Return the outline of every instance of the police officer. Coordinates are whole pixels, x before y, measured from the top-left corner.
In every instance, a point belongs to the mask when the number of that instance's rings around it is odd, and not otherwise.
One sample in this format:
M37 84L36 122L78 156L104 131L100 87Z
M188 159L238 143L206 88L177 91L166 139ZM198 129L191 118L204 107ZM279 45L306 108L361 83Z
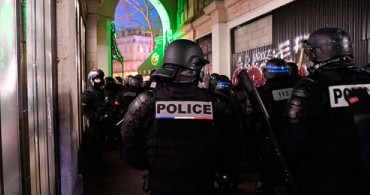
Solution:
M209 81L208 88L211 94L212 93L215 91L215 88L219 79L220 75L217 73L212 73L209 78Z
M104 78L104 72L99 69L92 69L88 74L88 80L91 86L90 86L83 92L82 97L82 112L84 116L88 118L88 127L84 135L84 149L89 168L95 168L100 165L100 154L103 150L104 145L104 129L103 120L109 116L106 114L105 105Z
M202 50L194 41L180 39L170 43L164 54L163 66L155 71L152 75L157 83L155 90L142 92L131 104L126 114L121 128L123 153L123 159L125 163L137 169L149 169L149 181L150 192L154 195L159 194L213 194L213 186L215 170L225 175L225 182L233 174L227 159L233 148L225 149L233 145L227 144L233 136L228 135L234 131L227 130L228 121L222 119L224 115L223 110L219 110L214 105L207 89L198 88L201 70L209 61L204 59ZM226 155L223 151L228 151Z
M224 183L227 182L223 180L225 173L223 175L221 174L217 181L219 185L224 188L225 193L229 192L234 193L238 192L238 185L240 169L241 151L241 134L244 127L242 124L241 117L242 117L241 113L238 113L238 106L232 90L232 83L230 79L225 75L218 75L217 78L219 78L217 82L214 87L213 98L216 103L214 104L216 108L220 110L224 109L224 113L223 120L229 121L228 126L224 126L232 133L225 134L232 137L228 138L229 140L233 140L233 142L227 144L232 144L234 149L227 160L229 165L232 170L233 175L227 175L228 181L233 183ZM224 154L231 151L227 151L231 147L224 147Z
M326 27L313 32L305 43L304 49L313 67L313 72L307 77L302 79L293 89L292 96L288 101L284 114L288 122L283 129L283 141L285 150L301 193L306 194L369 194L369 176L364 170L360 153L360 144L357 129L350 109L343 96L352 88L366 87L369 91L370 78L365 76L354 66L352 42L350 37L343 29Z
M259 89L259 93L270 117L270 122L276 136L279 140L280 134L280 127L284 110L287 102L291 95L294 86L297 82L297 77L292 77L292 68L283 59L273 58L268 60L262 71L263 75L266 80L265 84ZM272 146L266 138L267 134L266 135L267 130L262 130L259 134L259 163L260 179L257 184L256 189L257 194L274 194L274 189L277 184L282 183L281 171L278 158L275 153ZM298 75L298 68L295 74ZM262 126L262 128L267 128L266 126Z

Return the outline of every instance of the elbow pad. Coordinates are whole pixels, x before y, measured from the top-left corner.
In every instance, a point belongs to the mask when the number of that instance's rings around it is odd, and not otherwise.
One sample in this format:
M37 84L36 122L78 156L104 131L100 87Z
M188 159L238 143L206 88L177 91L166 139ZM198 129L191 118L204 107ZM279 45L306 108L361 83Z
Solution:
M296 85L292 92L292 96L288 101L283 115L287 118L288 122L295 124L300 123L304 121L309 121L313 117L315 113L315 109L320 98L320 89L319 84L315 81L309 78L304 78Z
M124 117L124 119L121 128L121 134L124 139L128 139L136 137L141 133L150 114L150 113L154 111L155 100L152 91L145 91L137 96L133 102L130 105L127 112Z

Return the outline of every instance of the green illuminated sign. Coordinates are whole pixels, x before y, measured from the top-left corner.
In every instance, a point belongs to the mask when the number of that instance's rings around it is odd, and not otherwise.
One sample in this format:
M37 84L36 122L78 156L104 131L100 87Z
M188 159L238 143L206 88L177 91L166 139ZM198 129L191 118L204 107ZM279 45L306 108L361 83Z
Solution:
M154 52L156 53L153 53L151 57L151 62L153 66L154 64L154 66L158 64L159 60L159 56L160 57L158 53Z

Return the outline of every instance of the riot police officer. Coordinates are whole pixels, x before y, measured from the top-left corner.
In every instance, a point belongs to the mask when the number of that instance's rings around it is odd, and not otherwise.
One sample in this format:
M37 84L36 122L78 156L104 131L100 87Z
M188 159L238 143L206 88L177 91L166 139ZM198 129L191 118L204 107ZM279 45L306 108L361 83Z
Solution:
M157 82L155 89L141 93L131 104L124 118L121 130L122 137L123 161L127 164L137 169L149 169L149 185L151 194L213 194L214 175L216 170L225 175L225 182L233 173L227 159L233 148L226 149L232 141L231 131L224 127L228 125L228 120L222 120L224 113L215 106L207 89L199 88L197 83L201 80L200 75L201 70L208 62L203 56L201 48L193 41L181 39L170 43L164 54L163 66L157 70L151 75Z
M104 72L99 69L92 69L88 74L88 80L91 86L90 86L83 92L82 97L82 112L84 116L88 118L88 127L84 134L84 153L86 156L86 161L90 164L86 165L91 167L88 168L94 168L99 165L100 158L100 154L103 150L104 145L104 119L108 117L106 113L105 106L104 78Z
M268 60L262 71L263 75L266 80L265 84L259 89L259 93L270 117L269 120L276 136L279 140L280 134L280 127L282 119L282 115L286 105L287 100L289 99L294 86L297 82L297 77L292 77L292 68L283 59L273 58ZM259 151L259 163L260 179L257 184L256 189L257 194L274 194L274 189L276 185L283 183L280 171L281 171L278 158L269 142L266 138L266 130L258 131ZM262 128L267 128L266 126L262 125ZM298 68L295 74L298 75Z
M299 188L302 194L369 194L369 176L364 170L360 153L360 144L357 130L350 109L343 96L352 88L369 88L370 78L363 75L353 63L353 51L351 37L343 29L326 27L313 32L305 43L304 49L313 67L313 72L307 77L302 79L293 89L292 96L288 101L284 115L288 122L283 129L283 144Z

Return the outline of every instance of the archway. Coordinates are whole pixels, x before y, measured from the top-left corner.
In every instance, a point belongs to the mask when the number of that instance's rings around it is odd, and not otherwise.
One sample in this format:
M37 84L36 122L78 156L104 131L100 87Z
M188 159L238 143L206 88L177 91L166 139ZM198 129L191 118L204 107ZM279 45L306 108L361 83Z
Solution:
M110 45L109 37L107 33L110 32L110 24L114 19L114 11L116 8L119 0L112 0L110 1L103 1L101 5L96 4L96 13L98 17L96 25L97 33L96 37L97 42L97 46L95 54L96 58L95 62L91 63L95 68L99 68L108 73L107 75L112 75L111 66L109 61L111 54ZM157 11L160 17L162 23L163 39L162 53L165 48L172 40L172 33L175 27L174 26L176 18L174 13L172 13L173 17L169 17L169 10L175 12L174 7L171 3L164 2L163 4L161 0L149 0ZM94 59L94 56L90 57L90 58ZM90 69L93 67L89 67Z

